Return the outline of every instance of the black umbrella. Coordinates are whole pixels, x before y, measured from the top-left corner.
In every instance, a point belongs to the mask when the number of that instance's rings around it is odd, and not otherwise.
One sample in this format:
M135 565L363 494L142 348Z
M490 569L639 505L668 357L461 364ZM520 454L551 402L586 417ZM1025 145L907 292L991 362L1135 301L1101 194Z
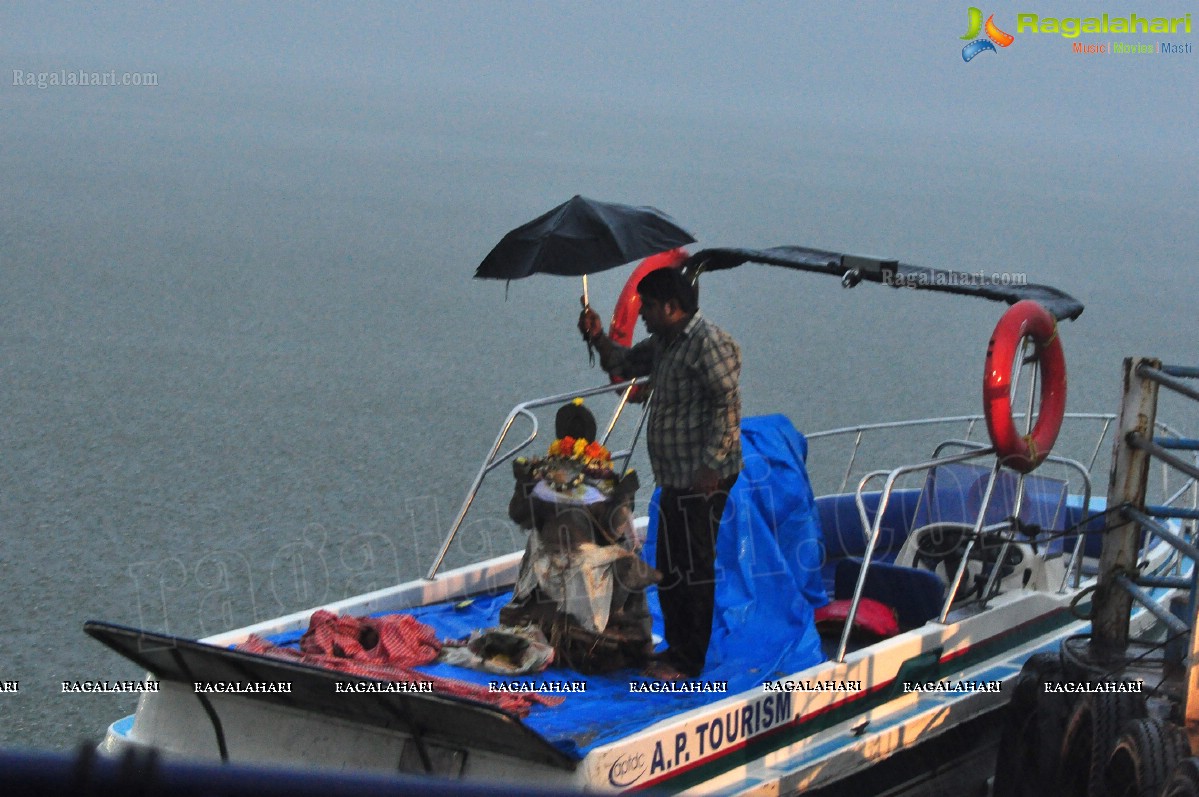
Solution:
M583 276L586 293L585 275L616 267L634 260L694 242L694 238L666 214L652 207L640 207L597 201L577 195L543 215L509 232L487 256L476 271L475 278L518 279L537 273Z

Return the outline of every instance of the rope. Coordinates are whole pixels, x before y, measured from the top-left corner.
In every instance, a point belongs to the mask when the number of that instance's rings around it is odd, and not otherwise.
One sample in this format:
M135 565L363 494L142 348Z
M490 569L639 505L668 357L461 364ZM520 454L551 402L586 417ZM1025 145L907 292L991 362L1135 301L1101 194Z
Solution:
M1092 603L1092 613L1086 615L1078 609L1078 604L1096 590L1096 585L1091 585L1078 593L1071 601L1069 608L1070 613L1079 620L1086 621L1092 621L1094 606Z
M1120 673L1165 648L1173 642L1184 637L1184 633L1169 635L1161 641L1153 643L1139 643L1143 648L1142 652L1133 656L1122 656L1119 663L1107 669L1092 665L1073 650L1070 643L1090 639L1091 634L1081 634L1067 638L1059 647L1061 657L1079 670L1091 674L1096 681L1109 681ZM1149 694L1155 693L1168 678L1164 669L1156 687L1148 687Z
M1034 433L1030 433L1022 437L1028 452L1028 459L1034 462L1039 460L1036 443L1034 437Z
M1105 534L1114 529L1132 522L1126 518L1113 525L1106 523L1104 529L1088 531L1083 528L1096 519L1107 516L1113 513L1119 514L1125 506L1130 506L1127 502L1088 515L1066 529L1057 531L1046 531L1032 524L1019 524L1028 528L1038 528L1037 536L1028 535L1031 543L1047 543L1056 539L1075 536L1081 538L1091 534Z

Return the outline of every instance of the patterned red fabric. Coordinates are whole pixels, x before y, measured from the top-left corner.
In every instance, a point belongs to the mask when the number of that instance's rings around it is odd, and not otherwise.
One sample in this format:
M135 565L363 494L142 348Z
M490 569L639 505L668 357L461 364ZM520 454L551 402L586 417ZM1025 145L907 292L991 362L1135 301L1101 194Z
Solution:
M427 664L436 659L442 646L431 627L418 621L410 615L389 615L381 618L338 616L324 610L319 610L311 616L309 629L300 640L300 650L305 653L340 657L361 661L408 666Z
M521 717L526 717L534 704L553 706L561 704L565 698L529 692L511 693L489 691L487 687L454 679L428 675L410 668L435 661L442 646L433 629L408 615L398 614L378 618L339 616L324 610L317 610L310 619L309 628L300 640L300 650L279 646L253 635L235 648L240 651L279 658L377 680L416 683L431 683L435 693L459 697L494 706Z

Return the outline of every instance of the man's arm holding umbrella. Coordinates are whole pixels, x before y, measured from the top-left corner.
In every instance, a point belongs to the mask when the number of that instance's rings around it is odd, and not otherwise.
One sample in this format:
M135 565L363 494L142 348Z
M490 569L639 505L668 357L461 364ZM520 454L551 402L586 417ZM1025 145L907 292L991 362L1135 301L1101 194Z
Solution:
M613 341L604 333L602 321L597 313L589 306L584 306L579 318L578 327L584 339L599 352L601 367L612 376L627 379L648 375L652 368L652 357L651 340L647 338L630 348L619 345Z

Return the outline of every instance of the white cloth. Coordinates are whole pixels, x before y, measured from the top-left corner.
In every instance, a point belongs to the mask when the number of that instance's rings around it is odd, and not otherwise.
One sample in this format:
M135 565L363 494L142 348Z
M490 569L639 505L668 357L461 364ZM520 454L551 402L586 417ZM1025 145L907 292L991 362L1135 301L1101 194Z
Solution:
M530 538L526 554L530 565L523 570L514 590L514 600L521 600L536 587L582 627L600 634L606 629L610 614L614 585L612 566L618 560L636 555L619 546L603 546L587 543L568 553L547 554L535 533Z
M606 500L608 496L596 487L583 483L569 492L559 492L548 486L544 480L539 480L535 485L532 491L533 496L550 503L560 504L589 505Z

